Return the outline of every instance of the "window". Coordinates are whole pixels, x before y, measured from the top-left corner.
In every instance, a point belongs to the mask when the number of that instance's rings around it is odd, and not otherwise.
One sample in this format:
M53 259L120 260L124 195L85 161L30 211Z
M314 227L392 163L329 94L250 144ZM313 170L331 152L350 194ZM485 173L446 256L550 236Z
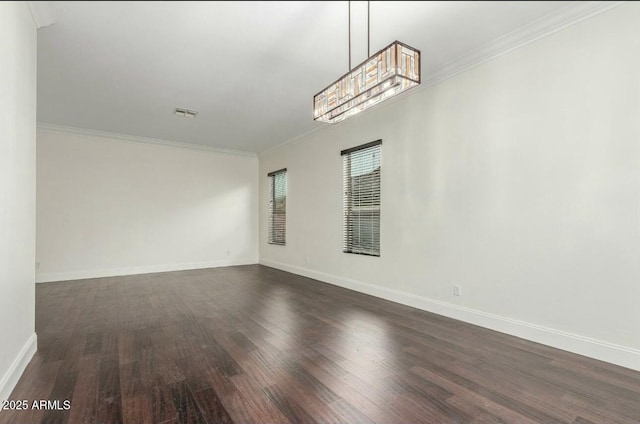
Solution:
M381 149L382 140L378 140L367 144L342 151L343 165L343 252L376 256L380 256L380 207Z
M280 245L285 245L286 237L286 211L287 181L286 168L268 174L269 180L269 214L268 243Z

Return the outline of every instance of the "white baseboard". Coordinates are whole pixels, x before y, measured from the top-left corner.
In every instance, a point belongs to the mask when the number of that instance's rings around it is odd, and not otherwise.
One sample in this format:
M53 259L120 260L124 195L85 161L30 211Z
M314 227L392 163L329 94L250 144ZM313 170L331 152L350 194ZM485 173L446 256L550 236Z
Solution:
M37 350L37 337L36 333L33 333L21 350L13 362L0 381L0 402L7 400L28 364Z
M42 283L73 280L97 278L133 275L163 272L178 271L219 267L230 266L256 264L258 258L243 258L235 259L177 264L119 268L95 270L90 270L63 272L36 273L36 283Z
M639 371L640 371L640 350L635 349L539 325L489 313L453 304L379 286L317 271L263 259L261 259L260 264L314 279L359 292L438 314L546 345Z

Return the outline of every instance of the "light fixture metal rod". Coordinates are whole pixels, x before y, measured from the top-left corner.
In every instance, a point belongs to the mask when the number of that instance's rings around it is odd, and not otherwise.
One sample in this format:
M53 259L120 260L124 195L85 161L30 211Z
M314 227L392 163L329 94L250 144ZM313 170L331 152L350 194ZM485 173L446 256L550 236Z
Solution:
M370 50L370 1L367 1L367 57L371 57Z
M349 66L349 71L351 71L351 19L351 1L349 0L348 3L348 50L349 58L348 62Z

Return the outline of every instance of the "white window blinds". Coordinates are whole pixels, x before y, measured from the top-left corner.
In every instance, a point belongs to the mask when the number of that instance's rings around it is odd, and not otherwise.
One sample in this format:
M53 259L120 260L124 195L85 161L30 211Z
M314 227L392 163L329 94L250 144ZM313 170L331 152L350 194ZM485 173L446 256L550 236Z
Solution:
M381 173L381 149L382 139L367 144L342 151L343 165L343 210L344 214L343 227L343 252L349 253L380 256L380 207L381 195L380 191Z
M282 245L286 245L286 208L287 186L287 177L286 168L268 174L269 180L269 216L268 243Z

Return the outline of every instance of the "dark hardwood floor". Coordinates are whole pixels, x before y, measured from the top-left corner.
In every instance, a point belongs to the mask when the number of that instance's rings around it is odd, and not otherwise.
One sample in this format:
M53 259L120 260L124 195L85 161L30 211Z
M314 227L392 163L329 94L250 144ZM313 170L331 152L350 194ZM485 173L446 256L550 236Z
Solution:
M39 349L12 394L11 400L59 400L61 408L0 412L0 423L284 423L550 423L640 423L640 373L393 303L259 265L42 284L37 286L36 321ZM62 407L64 400L72 402L69 410Z

